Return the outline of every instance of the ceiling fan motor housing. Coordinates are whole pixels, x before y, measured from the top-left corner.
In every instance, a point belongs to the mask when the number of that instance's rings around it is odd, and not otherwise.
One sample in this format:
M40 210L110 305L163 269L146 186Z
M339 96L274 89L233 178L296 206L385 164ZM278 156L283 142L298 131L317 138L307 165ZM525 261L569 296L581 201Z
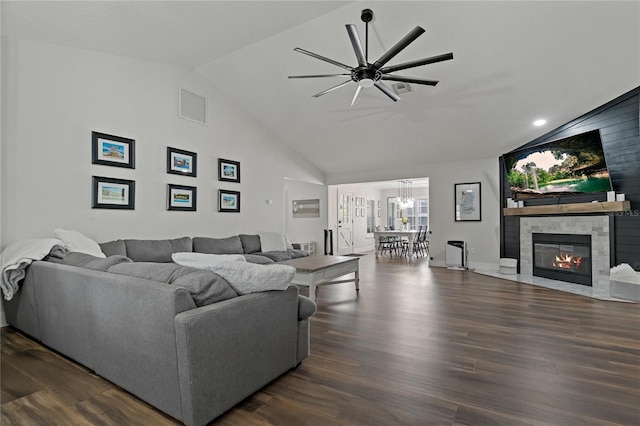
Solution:
M370 64L364 68L364 66L355 68L352 72L351 75L352 80L357 83L363 80L370 80L374 82L381 80L382 74L379 70L375 69Z

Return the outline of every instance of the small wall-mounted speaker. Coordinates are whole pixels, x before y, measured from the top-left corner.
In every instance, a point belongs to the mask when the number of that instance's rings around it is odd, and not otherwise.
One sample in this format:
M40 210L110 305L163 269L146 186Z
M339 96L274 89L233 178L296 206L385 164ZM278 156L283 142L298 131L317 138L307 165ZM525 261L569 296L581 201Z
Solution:
M180 88L179 101L179 117L185 119L204 125L207 125L207 98L185 89Z

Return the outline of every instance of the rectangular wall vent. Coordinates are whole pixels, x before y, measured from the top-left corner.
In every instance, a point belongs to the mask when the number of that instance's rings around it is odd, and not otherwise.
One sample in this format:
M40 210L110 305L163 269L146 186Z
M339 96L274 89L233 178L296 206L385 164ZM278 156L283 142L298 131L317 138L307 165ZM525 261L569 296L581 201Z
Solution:
M179 103L179 117L188 120L204 125L207 125L207 98L185 89L180 88Z
M399 95L402 94L410 93L412 91L411 86L407 83L403 82L400 82L392 84L392 88L395 93Z

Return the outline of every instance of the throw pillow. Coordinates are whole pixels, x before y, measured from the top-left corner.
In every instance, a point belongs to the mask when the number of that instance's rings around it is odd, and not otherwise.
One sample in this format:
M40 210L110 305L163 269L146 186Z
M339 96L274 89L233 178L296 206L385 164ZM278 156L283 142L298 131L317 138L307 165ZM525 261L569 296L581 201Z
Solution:
M74 230L67 230L60 228L54 229L54 232L56 237L64 242L65 246L69 252L79 252L102 258L106 257L104 253L102 252L98 243L79 232Z
M183 266L187 266L204 269L213 264L217 264L223 262L233 261L246 262L245 256L238 254L211 254L188 252L181 252L179 253L173 253L172 256L173 261L178 264Z
M286 251L287 249L285 239L283 233L273 232L260 232L259 234L262 252L279 251Z

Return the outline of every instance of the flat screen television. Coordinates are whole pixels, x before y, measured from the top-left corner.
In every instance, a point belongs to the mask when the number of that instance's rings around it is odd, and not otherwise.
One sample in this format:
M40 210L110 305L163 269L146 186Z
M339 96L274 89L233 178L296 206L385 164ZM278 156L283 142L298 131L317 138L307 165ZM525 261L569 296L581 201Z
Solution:
M612 190L611 184L599 130L589 132L514 151L503 156L513 200L520 200L533 198L556 197L563 195L604 192Z

